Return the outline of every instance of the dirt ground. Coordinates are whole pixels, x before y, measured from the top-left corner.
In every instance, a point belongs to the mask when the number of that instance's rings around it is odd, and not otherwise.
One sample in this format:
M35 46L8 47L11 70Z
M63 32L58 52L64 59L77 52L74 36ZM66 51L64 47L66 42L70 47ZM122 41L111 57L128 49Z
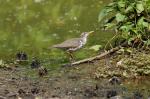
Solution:
M63 67L58 70L55 73L50 70L48 71L48 75L41 77L38 76L38 70L36 69L27 68L23 67L15 67L10 69L6 68L1 68L0 71L0 99L144 99L145 96L141 92L137 90L129 91L128 88L123 85L123 83L124 79L119 78L118 77L119 81L113 80L116 81L115 84L110 82L110 78L106 79L101 78L97 79L93 76L97 68L97 66L103 66L104 62L102 63L103 60L100 61L96 61L92 63L85 64L79 65L81 66L67 67ZM146 90L146 94L150 95L150 90ZM30 71L30 74L27 73L27 71Z

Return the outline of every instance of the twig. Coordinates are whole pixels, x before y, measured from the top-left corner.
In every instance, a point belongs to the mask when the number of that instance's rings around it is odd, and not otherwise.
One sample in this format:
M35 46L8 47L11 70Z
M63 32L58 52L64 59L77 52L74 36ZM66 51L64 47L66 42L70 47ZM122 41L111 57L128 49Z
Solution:
M119 35L117 33L119 32L115 31L116 34L108 41L107 42L104 48L105 51L106 49L106 48L108 45L109 43L112 49L111 41L117 37Z

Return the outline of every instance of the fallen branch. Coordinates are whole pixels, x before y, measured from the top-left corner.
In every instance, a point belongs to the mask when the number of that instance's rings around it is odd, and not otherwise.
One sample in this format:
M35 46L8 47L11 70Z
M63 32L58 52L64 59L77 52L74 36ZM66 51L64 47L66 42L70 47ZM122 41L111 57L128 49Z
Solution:
M72 65L76 65L84 63L90 62L94 60L99 60L104 57L120 49L120 47L115 47L117 48L114 48L106 52L96 56L89 58L78 61L71 64Z
M74 62L70 64L65 64L62 66L70 66L77 65L85 63L91 62L95 60L99 60L103 58L108 55L117 51L122 47L124 47L128 45L126 41L121 44L121 45L116 47L109 50L108 51L96 56L89 58L88 58Z
M78 61L75 62L70 64L65 64L62 66L70 66L77 65L85 63L92 62L94 60L99 60L110 54L115 52L116 51L120 49L120 47L116 47L112 49L99 55L89 58L88 58Z

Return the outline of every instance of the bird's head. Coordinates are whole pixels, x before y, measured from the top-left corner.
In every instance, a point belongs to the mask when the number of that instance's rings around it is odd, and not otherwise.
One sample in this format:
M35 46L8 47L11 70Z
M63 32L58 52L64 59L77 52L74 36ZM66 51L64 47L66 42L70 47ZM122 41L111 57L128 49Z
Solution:
M81 38L87 37L88 36L95 31L91 31L89 32L84 32L81 34Z

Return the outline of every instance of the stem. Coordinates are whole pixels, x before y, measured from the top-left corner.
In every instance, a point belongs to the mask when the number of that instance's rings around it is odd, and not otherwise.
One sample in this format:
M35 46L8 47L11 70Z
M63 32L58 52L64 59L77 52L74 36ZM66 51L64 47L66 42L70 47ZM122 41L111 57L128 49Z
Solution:
M108 44L112 45L110 43L117 35L118 37L117 31L114 33L116 33L106 44L104 48L105 51L107 49L105 48L109 45Z

